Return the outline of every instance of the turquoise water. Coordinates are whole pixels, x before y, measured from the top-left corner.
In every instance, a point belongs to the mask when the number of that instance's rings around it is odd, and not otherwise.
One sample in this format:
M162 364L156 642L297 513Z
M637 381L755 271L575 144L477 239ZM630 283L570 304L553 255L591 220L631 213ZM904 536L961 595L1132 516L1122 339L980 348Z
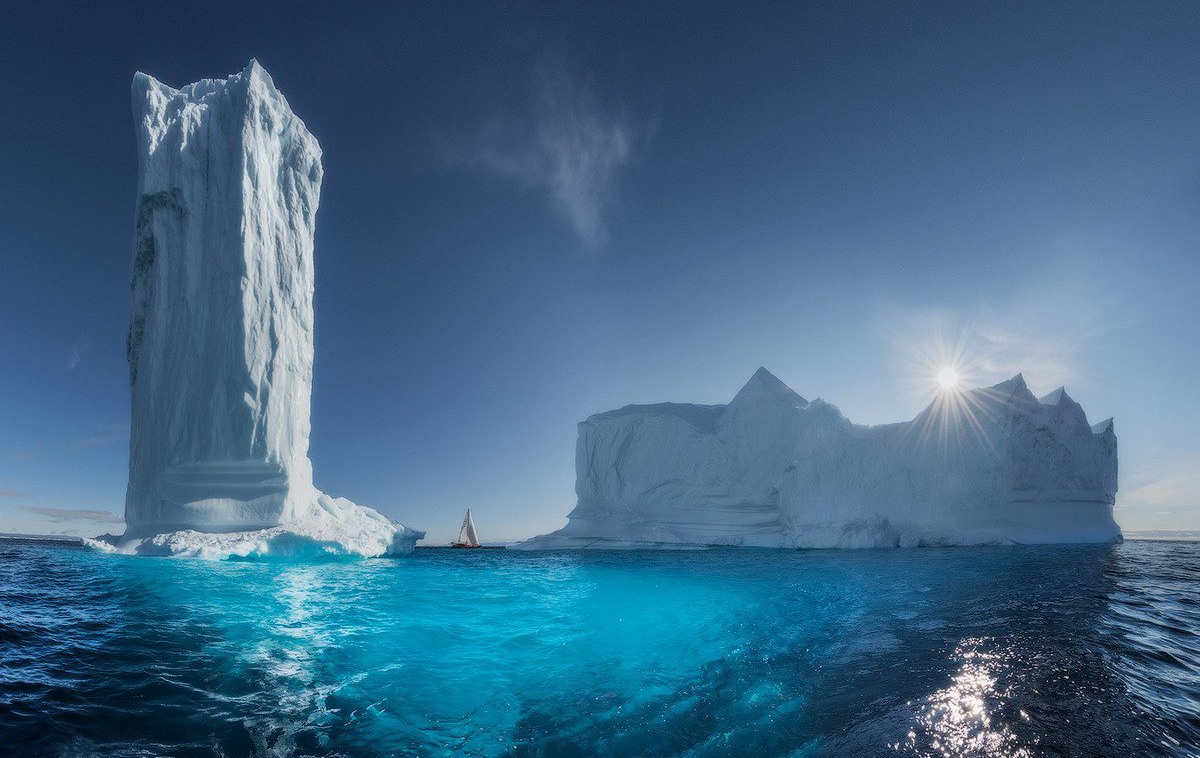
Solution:
M567 553L423 550L403 559L321 563L227 562L111 556L60 546L0 543L0 744L21 754L180 755L1067 755L1196 755L1200 750L1200 543L1133 542L1113 547L1023 547L809 552L730 549L699 552Z

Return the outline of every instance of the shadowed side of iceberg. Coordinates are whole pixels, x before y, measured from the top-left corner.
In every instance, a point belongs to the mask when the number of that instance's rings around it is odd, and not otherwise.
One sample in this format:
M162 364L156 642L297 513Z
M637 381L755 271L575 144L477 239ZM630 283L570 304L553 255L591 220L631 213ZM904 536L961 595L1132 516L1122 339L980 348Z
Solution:
M871 427L853 424L831 403L803 398L761 367L730 404L721 406L645 405L597 414L580 423L576 455L578 501L564 528L514 546L521 549L588 549L676 544L811 548L868 548L954 545L1118 542L1123 538L1112 514L1117 486L1117 443L1111 420L1091 427L1081 407L1061 388L1039 400L1029 390L1021 374L987 389L943 393L912 421Z

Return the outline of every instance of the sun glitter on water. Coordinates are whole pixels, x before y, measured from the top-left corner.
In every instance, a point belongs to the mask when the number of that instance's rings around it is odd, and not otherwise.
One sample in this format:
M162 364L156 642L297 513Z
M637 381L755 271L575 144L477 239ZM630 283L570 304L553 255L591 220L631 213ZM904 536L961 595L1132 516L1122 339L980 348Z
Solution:
M958 387L959 383L959 376L956 370L952 367L946 367L941 369L937 377L937 380L942 390L952 390Z

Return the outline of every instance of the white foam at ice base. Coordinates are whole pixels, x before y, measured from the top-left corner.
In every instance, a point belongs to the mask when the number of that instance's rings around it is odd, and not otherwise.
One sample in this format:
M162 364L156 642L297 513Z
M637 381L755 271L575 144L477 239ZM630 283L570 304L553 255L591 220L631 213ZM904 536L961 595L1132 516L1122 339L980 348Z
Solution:
M630 406L590 417L579 425L576 459L578 501L564 528L517 545L525 549L651 547L667 544L840 548L1017 543L1113 542L1122 538L1113 516L1117 479L1117 444L1111 420L1089 428L1083 409L1062 388L1038 401L1019 375L992 387L942 394L912 421L872 427L851 424L836 407L820 399L807 401L765 369L760 369L728 405L659 404Z
M305 558L342 556L365 557L391 556L409 553L424 533L399 525L376 511L345 500L320 494L312 502L309 514L280 526L256 530L218 533L187 529L141 538L108 537L84 540L85 544L104 551L138 555L183 556L213 559L238 558Z
M403 527L374 510L317 491L308 454L313 364L313 237L322 176L320 147L260 65L253 60L241 73L173 89L142 73L135 75L132 88L139 157L139 183L131 283L131 315L127 346L132 398L129 481L125 508L126 534L89 543L104 549L138 553L242 556L312 551L378 556L409 550L422 533Z

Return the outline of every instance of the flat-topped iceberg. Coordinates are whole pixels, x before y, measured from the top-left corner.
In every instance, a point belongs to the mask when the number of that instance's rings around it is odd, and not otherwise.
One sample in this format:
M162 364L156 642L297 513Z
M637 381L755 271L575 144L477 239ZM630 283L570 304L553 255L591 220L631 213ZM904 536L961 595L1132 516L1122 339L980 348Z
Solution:
M1113 542L1122 538L1112 515L1117 484L1117 443L1111 419L1090 427L1082 409L1062 388L1038 400L1020 375L989 388L943 392L912 421L871 427L851 424L836 407L820 399L808 401L761 367L728 405L662 404L632 406L592 416L580 424L576 453L578 503L564 528L518 545L530 549L719 545L774 547L855 548L956 544Z
M313 363L313 238L322 174L320 146L256 61L239 74L173 89L140 72L134 77L133 96L140 169L131 285L132 301L127 347L132 397L130 463L123 536L90 541L96 547L124 552L218 556L310 552L372 556L410 551L421 534L370 509L317 491L308 454Z

